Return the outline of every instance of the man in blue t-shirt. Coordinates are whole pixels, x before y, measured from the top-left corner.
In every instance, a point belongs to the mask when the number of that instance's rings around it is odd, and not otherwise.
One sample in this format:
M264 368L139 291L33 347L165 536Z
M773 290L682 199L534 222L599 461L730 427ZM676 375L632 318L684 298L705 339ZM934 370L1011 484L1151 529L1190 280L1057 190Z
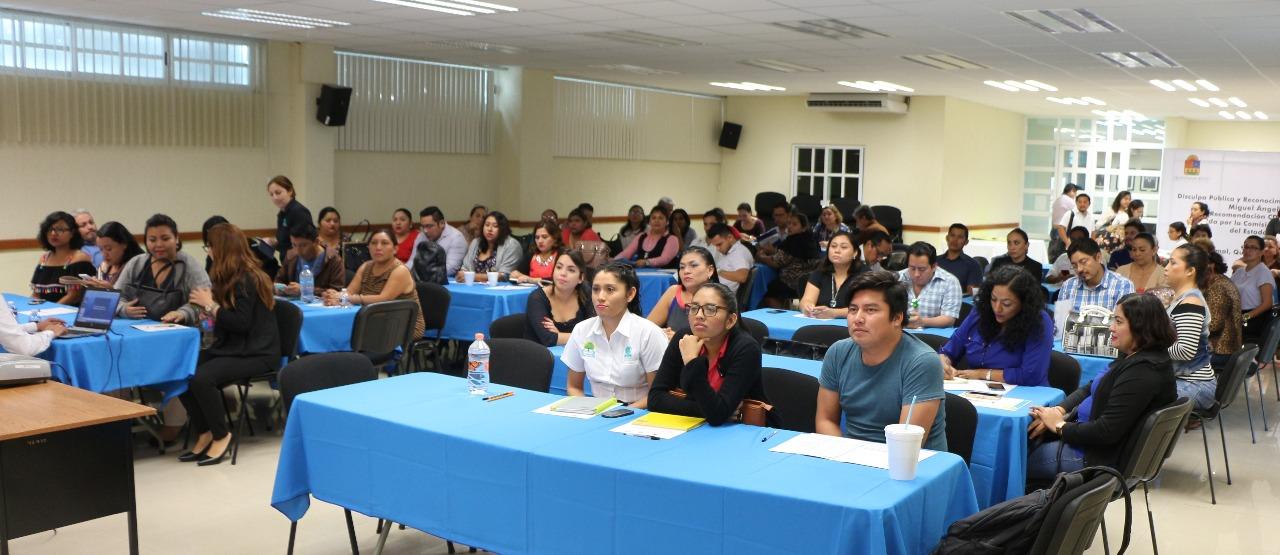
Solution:
M914 396L916 403L909 422L925 429L923 448L946 451L944 397L942 367L936 352L926 344L903 331L907 308L907 291L894 274L882 271L870 271L855 277L852 285L853 297L849 306L848 323L851 339L840 340L830 347L823 361L815 425L818 433L884 443L884 426L904 422Z
M980 286L983 278L983 269L974 259L963 252L964 247L969 243L969 230L963 223L952 223L946 237L947 249L944 255L937 257L937 266L942 268L956 277L960 283L963 295L973 295Z

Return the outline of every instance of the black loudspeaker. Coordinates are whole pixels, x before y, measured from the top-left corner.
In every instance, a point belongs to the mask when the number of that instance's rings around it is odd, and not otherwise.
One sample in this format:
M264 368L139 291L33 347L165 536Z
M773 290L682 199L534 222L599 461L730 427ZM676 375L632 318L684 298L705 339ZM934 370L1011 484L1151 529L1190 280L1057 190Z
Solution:
M719 146L731 149L736 149L739 142L742 130L742 125L729 122L724 122L719 141Z
M318 107L316 117L318 121L327 126L344 126L347 116L352 88L324 84L322 87L320 96L315 100Z

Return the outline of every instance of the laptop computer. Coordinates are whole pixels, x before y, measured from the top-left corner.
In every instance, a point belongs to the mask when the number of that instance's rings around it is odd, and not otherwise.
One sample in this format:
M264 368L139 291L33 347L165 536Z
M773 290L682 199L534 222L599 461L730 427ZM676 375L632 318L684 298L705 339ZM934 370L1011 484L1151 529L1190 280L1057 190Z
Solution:
M59 339L66 339L105 334L111 327L121 295L120 291L112 289L101 289L87 288L74 323Z

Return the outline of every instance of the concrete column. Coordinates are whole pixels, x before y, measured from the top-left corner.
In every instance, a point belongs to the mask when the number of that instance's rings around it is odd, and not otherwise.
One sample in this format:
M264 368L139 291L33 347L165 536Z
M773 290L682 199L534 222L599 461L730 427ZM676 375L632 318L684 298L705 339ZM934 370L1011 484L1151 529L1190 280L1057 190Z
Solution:
M495 72L497 121L495 137L495 149L499 187L498 206L502 206L511 220L536 221L553 188L553 148L554 76L551 72L514 67L509 67Z

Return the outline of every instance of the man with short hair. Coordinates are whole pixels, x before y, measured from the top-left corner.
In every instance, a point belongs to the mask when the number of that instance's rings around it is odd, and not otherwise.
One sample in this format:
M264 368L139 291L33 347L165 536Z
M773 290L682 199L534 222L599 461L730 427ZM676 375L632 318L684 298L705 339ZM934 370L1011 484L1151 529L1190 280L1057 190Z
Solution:
M1134 239L1141 233L1145 231L1144 227L1141 221L1135 219L1131 219L1123 225L1124 234L1123 243L1123 247L1115 250L1111 254L1107 266L1109 270L1115 270L1119 267L1133 262L1130 250Z
M734 238L731 228L723 223L718 223L711 226L708 232L708 241L715 263L720 282L736 292L741 284L745 283L754 264L754 259L751 253L738 239Z
M974 294L981 285L983 274L982 268L974 259L963 252L964 247L969 243L969 230L963 223L952 223L946 236L947 250L942 257L937 258L937 265L951 274L959 281L963 294L970 295Z
M853 215L860 233L865 233L874 230L882 231L888 236L888 229L878 221L872 207L864 204L854 210Z
M97 235L97 228L93 215L88 211L84 209L75 210L74 218L78 227L78 231L82 238L84 243L81 250L89 255L95 268L99 268L103 261L103 255L96 243Z
M757 245L761 247L768 247L780 242L786 238L788 225L791 213L794 211L794 207L784 201L774 206L771 211L774 227L767 230L757 238Z
M1075 275L1075 269L1067 253L1063 252L1053 263L1045 281L1051 284L1058 284ZM1082 226L1076 226L1069 230L1068 234L1073 243L1079 241L1083 241L1089 239L1090 235L1090 231Z
M1083 305L1097 305L1112 311L1122 296L1135 292L1134 284L1126 278L1106 269L1101 260L1101 249L1093 240L1075 241L1068 249L1067 253L1075 269L1076 276L1070 278L1064 283L1059 292L1058 302L1069 301L1073 311L1079 311Z
M1076 197L1081 188L1073 183L1066 183L1061 194L1055 201L1052 208L1049 233L1051 239L1048 246L1048 254L1051 260L1055 259L1061 254L1065 254L1066 246L1061 240L1057 232L1057 227L1064 215L1071 211L1074 207Z
M880 230L870 230L860 234L859 239L864 263L868 265L869 270L878 271L883 271L882 263L892 252L892 243L887 232Z
M911 334L902 332L907 310L907 289L891 272L866 272L853 278L847 323L851 338L838 341L829 348L823 360L815 419L816 433L880 442L885 442L884 427L890 424L913 424L924 428L922 447L938 451L946 450L944 395L941 362L934 350Z
M1093 215L1090 210L1091 199L1087 193L1078 193L1075 197L1075 210L1063 215L1061 219L1057 221L1057 226L1055 232L1059 237L1063 244L1069 247L1071 243L1066 231L1076 226L1081 226L1087 229L1093 229L1096 227Z
M668 196L662 196L657 203L657 205L663 207L668 215L675 209L675 204L672 198Z
M705 236L694 239L688 247L697 246L713 250L711 244L711 232L713 227L718 224L725 225L728 227L726 214L721 208L714 208L705 212L702 219ZM740 236L739 232L731 227L729 227L732 236L736 241Z
M587 202L583 202L578 205L577 210L579 210L582 215L585 225L585 229L592 229L592 223L594 212L594 206Z
M420 221L422 232L415 241L409 266L412 270L414 261L412 257L416 257L419 243L428 240L434 242L446 252L445 276L454 276L460 268L468 246L465 238L459 230L448 224L442 211L436 206L429 206L420 211Z
M912 244L908 249L908 266L898 273L899 280L906 286L911 307L905 327L914 329L925 328L943 328L956 326L962 300L962 294L959 281L953 275L937 266L936 250L931 244L921 241Z

